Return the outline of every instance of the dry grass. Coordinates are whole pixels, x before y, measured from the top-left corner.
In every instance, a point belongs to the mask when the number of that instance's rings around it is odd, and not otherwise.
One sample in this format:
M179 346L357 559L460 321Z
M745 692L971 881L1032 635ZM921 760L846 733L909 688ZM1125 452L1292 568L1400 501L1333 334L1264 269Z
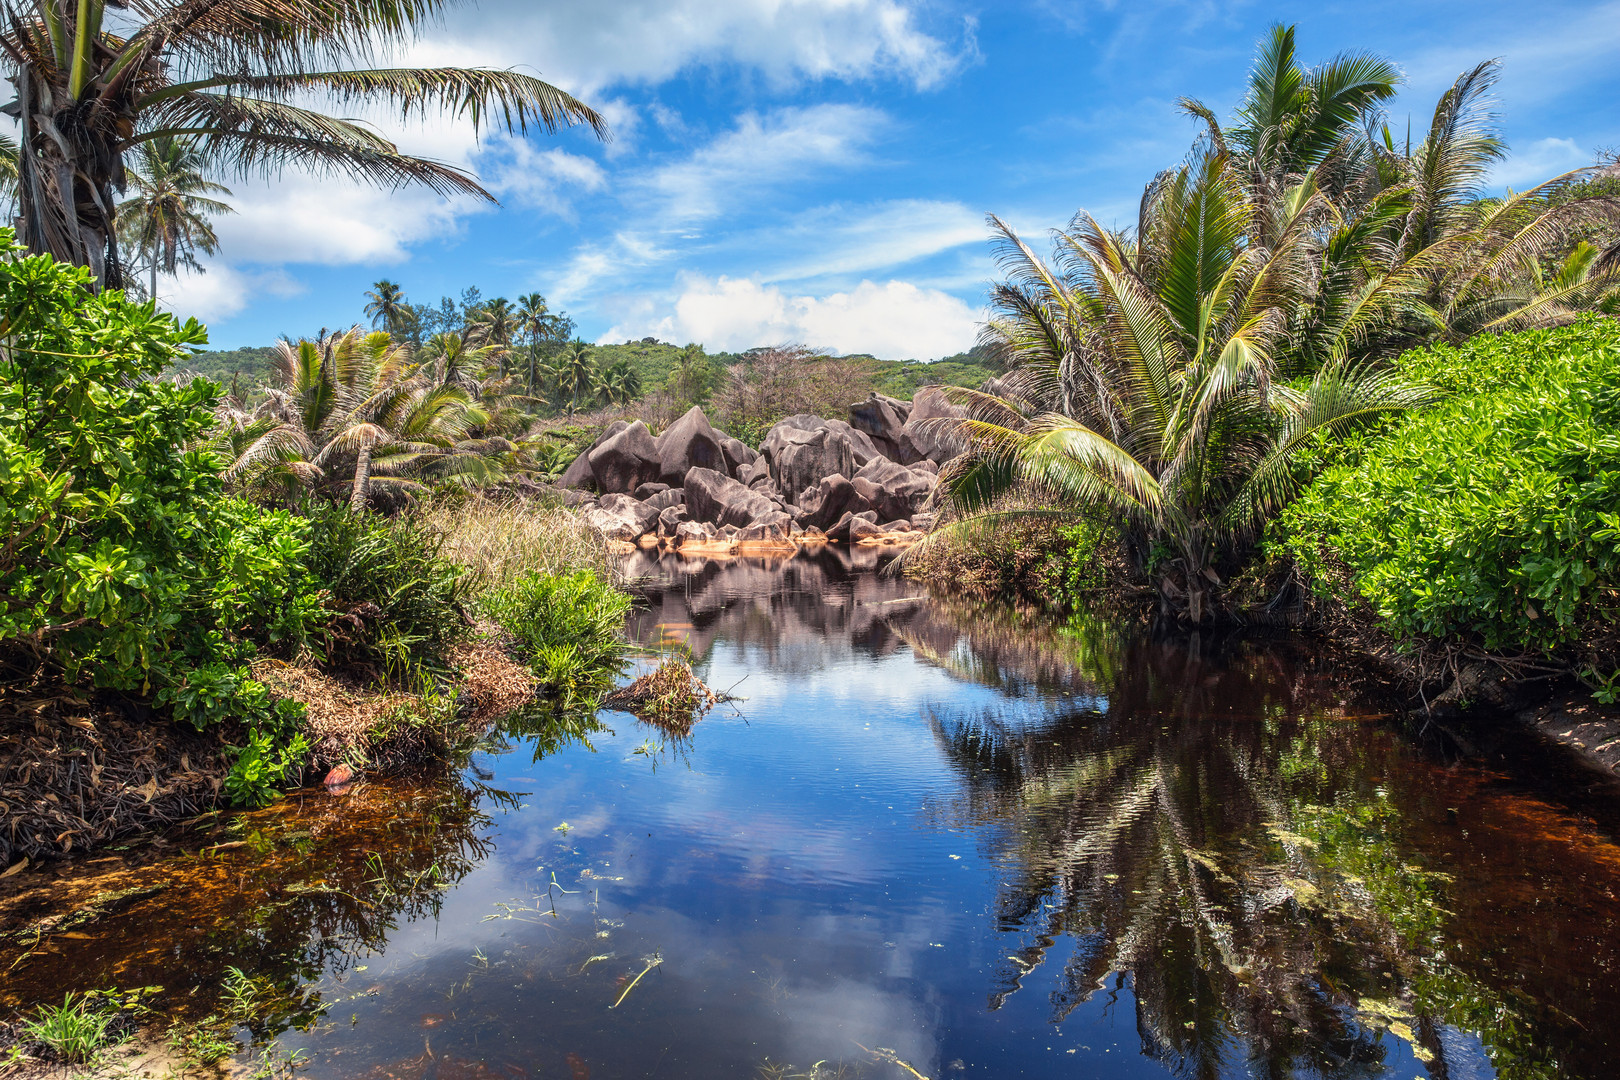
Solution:
M479 592L498 587L529 571L563 573L592 568L609 581L619 581L618 564L604 542L567 509L515 499L495 500L474 497L459 501L435 503L418 512L418 520L445 535L444 556L466 567L473 591Z

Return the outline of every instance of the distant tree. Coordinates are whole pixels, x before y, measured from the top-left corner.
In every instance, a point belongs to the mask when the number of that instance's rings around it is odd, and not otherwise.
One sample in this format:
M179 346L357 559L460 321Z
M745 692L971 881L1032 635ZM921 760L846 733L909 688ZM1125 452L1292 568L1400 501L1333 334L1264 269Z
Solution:
M363 312L371 319L371 327L385 330L398 341L401 337L401 330L411 318L412 311L401 286L387 279L381 279L365 294L368 300Z
M689 404L704 404L708 399L716 379L716 371L706 354L703 345L690 343L681 349L666 383L667 388L677 401Z
M591 399L597 393L598 377L589 345L582 340L576 339L569 343L560 359L560 387L568 398L568 413L571 418L581 401Z
M642 387L640 376L627 359L621 359L605 369L600 376L600 391L603 398L608 404L626 405L640 396Z
M473 311L468 321L468 333L494 349L494 355L500 360L503 372L515 338L520 332L521 321L518 311L506 297L498 297L483 303Z
M219 243L209 220L214 215L233 213L231 206L208 196L232 194L228 188L204 178L207 162L191 139L170 136L157 138L136 147L127 175L135 193L118 205L120 241L136 252L149 271L149 296L156 297L158 272L174 277L181 265L200 270L195 253L214 254Z

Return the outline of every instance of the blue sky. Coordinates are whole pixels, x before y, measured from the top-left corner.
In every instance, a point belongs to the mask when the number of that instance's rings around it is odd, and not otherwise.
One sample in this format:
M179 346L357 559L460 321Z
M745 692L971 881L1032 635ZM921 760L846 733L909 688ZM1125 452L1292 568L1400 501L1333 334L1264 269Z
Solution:
M898 359L932 359L969 347L994 272L983 217L993 211L1036 240L1083 207L1105 221L1128 221L1144 182L1184 154L1196 127L1174 107L1178 96L1199 96L1224 116L1236 104L1255 45L1273 21L1297 23L1300 58L1310 64L1343 50L1372 50L1397 62L1408 78L1390 120L1421 132L1438 96L1464 68L1491 56L1504 60L1497 107L1512 152L1496 182L1521 187L1591 161L1596 148L1620 146L1620 3L1486 2L1231 3L897 0L487 0L454 10L413 48L411 60L531 69L587 99L609 117L615 138L604 146L582 133L478 140L453 121L404 128L381 115L371 118L410 150L471 166L502 199L499 208L297 174L234 186L239 213L217 222L223 248L204 273L159 288L166 302L209 323L216 347L258 344L356 321L369 283L388 276L420 302L476 285L488 296L539 291L574 317L588 341L648 336L730 350L789 341Z

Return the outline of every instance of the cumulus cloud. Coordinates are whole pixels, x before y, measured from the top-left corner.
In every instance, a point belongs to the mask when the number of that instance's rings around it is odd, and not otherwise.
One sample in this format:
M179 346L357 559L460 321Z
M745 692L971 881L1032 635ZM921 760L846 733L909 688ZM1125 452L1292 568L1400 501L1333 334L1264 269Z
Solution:
M853 289L821 296L790 295L779 287L748 279L686 275L670 315L623 322L607 331L601 341L619 341L651 335L664 340L701 342L713 350L738 350L775 343L798 342L839 352L867 352L884 359L935 359L968 349L976 336L980 315L957 297L895 279L881 284L865 280Z
M699 64L733 65L759 71L777 85L803 80L899 78L922 88L934 86L976 54L970 24L964 24L959 45L952 45L921 27L917 3L894 0L607 0L587 5L565 0L483 0L477 21L463 16L415 51L460 62L475 54L485 63L534 65L549 78L586 93L617 84L656 84Z
M1501 162L1491 176L1495 184L1520 190L1542 183L1560 174L1592 163L1592 154L1582 150L1572 138L1547 137L1536 141Z
M261 272L245 272L226 264L215 263L203 273L183 268L175 279L159 279L160 300L164 306L182 317L195 317L206 323L228 318L240 311L256 298L263 296L286 298L303 294L305 288L288 274L278 269Z

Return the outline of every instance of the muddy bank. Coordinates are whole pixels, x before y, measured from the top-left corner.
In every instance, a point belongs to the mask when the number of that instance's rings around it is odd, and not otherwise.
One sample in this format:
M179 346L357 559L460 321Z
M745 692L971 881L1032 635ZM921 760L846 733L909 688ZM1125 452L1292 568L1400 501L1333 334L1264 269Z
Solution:
M142 703L117 695L79 696L65 688L43 694L31 688L0 688L0 874L20 872L27 865L97 848L121 838L162 829L227 806L224 780L246 732L230 723L202 732L160 718ZM488 638L459 647L452 656L456 677L447 681L438 702L426 702L418 695L364 687L314 667L265 660L253 672L276 695L306 705L306 733L312 748L302 778L316 783L335 766L382 775L438 759L534 697L533 676Z

